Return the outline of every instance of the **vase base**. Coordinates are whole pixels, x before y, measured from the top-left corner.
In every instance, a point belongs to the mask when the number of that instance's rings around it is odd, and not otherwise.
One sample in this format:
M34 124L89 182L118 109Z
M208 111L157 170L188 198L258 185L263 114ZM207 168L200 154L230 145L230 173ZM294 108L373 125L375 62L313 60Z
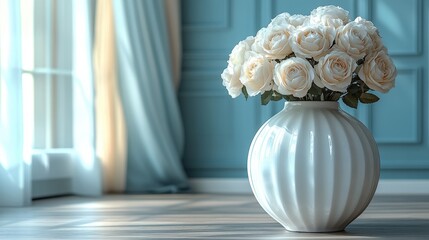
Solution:
M328 228L308 229L293 229L285 227L286 230L291 232L302 233L328 233L341 232L345 230L345 228Z

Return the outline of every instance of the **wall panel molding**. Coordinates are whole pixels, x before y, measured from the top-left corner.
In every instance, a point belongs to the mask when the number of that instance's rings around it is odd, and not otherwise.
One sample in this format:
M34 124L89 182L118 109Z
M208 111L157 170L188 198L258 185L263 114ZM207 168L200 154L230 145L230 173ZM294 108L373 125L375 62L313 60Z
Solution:
M411 159L403 158L404 159L400 159L394 160L390 159L386 161L383 161L383 158L381 164L382 170L416 170L429 169L429 163L426 158L415 159Z
M369 15L375 26L379 28L384 41L389 50L389 54L393 56L418 56L422 54L423 26L423 5L422 0L409 0L405 1L399 0L369 0L370 6L370 11Z
M423 114L422 83L422 70L419 68L411 68L407 69L398 69L397 88L392 89L389 95L380 95L381 103L376 103L370 107L369 118L369 124L376 140L379 145L394 144L411 144L420 145L422 142L422 134L423 130L422 119ZM390 105L394 105L396 107L387 109L385 108Z
M231 0L217 0L214 5L210 1L198 0L187 0L188 5L193 5L192 9L196 9L199 11L192 11L193 13L186 14L182 26L183 31L225 31L231 28ZM215 16L220 18L211 19L205 18L203 22L201 18L195 17L195 19L186 19L186 17L192 17L197 13L200 15L212 16L206 14L209 13L216 14ZM216 6L216 9L212 9L208 12L203 12L202 9L198 9L199 4L200 5L208 8ZM190 6L185 6L185 10L188 7ZM201 11L201 13L198 12Z
M354 0L354 6L356 11L356 15L366 19L370 19L370 13L371 11L369 1L372 1L370 0Z
M319 6L328 5L332 5L341 6L348 11L352 19L357 13L357 0L329 0L307 1L302 1L298 4L294 1L270 0L267 4L270 8L270 13L273 17L281 12L288 12L291 14L299 14L306 15L310 14L310 11ZM360 3L363 0L359 0ZM282 5L278 4L281 3Z

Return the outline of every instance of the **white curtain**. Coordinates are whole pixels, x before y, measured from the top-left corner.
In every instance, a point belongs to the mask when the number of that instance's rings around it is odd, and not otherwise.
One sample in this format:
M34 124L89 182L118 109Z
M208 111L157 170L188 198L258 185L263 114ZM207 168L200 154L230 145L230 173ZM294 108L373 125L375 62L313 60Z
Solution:
M31 204L31 154L32 134L24 131L24 120L27 113L23 111L23 100L21 50L20 1L14 0L0 0L0 7L0 100L0 206L22 206ZM80 195L93 196L101 195L102 184L100 164L95 155L94 91L94 85L92 61L92 31L93 15L91 1L83 0L74 0L72 9L73 15L73 118L73 150L69 152L72 159L72 193ZM49 154L53 151L47 150L45 154Z
M31 203L31 173L30 169L31 159L29 141L25 141L23 130L22 80L21 77L21 56L20 17L20 1L10 0L0 0L0 63L1 67L0 72L1 77L0 82L0 206L23 206Z
M95 150L95 123L94 100L94 83L92 59L93 27L93 7L90 0L74 0L73 3L73 103L73 142L77 157L74 162L73 181L72 189L74 194L93 196L101 195L102 191L102 185L101 166L96 157Z

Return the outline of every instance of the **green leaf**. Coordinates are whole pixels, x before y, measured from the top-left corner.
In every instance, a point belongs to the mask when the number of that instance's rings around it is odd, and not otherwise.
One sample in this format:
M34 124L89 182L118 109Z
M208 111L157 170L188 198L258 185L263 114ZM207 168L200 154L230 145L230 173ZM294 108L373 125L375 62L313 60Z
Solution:
M246 100L247 100L249 96L247 90L245 86L242 87L242 92Z
M361 81L361 80L357 73L353 73L352 76L352 84L357 82Z
M273 93L272 89L271 91L267 91L262 94L261 97L261 103L262 105L266 105L270 102L272 94L273 94Z
M362 93L359 98L360 102L367 104L373 103L378 101L379 99L379 97L373 94L369 93Z
M331 100L334 101L338 101L340 98L342 94L341 92L333 92L332 95Z
M366 92L370 90L370 89L362 80L362 84L364 92Z
M352 85L351 85L347 88L347 92L351 94L360 95L359 91L360 93L361 91L361 87L359 85L355 84Z
M286 99L288 101L295 101L299 99L297 98L292 95L285 95L283 96L285 100Z
M345 95L342 99L345 104L350 107L357 109L358 103L358 98L352 94L349 93Z
M273 95L271 96L271 100L274 101L278 101L284 98L283 97L283 96L277 92L275 91L273 91Z
M322 89L315 84L313 83L311 88L309 89L308 93L311 93L309 94L320 96L322 93Z

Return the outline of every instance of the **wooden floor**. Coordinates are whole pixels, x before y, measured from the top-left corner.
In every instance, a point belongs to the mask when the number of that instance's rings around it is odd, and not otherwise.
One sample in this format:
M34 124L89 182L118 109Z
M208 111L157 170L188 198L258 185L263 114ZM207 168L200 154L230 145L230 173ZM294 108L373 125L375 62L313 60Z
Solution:
M251 195L196 195L184 194L182 195L112 195L96 198L64 197L34 201L32 207L18 208L0 208L0 239L138 239L318 239L429 239L429 196L396 197L376 197L363 215L356 220L343 232L332 234L311 234L287 232L264 212Z

